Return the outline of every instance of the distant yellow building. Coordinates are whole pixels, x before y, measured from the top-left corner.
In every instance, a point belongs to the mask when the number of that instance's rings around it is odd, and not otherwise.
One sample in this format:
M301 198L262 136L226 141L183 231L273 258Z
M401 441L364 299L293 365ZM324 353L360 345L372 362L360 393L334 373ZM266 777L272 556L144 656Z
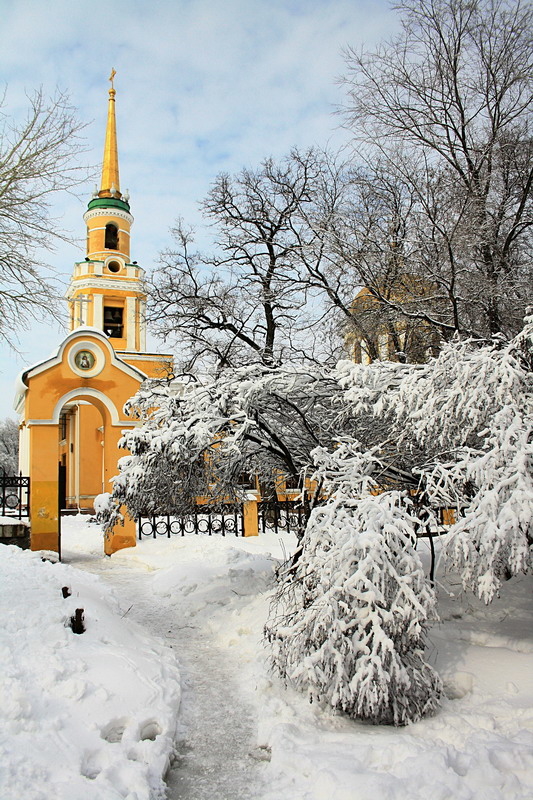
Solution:
M377 360L384 360L414 363L424 363L432 356L437 354L440 346L439 335L423 318L418 317L416 313L421 301L427 302L434 290L428 283L404 273L395 283L382 289L388 302L385 302L368 288L361 289L352 302L352 324L347 332L345 340L351 356L357 363L368 364ZM411 316L402 313L401 309L405 309Z
M87 231L86 258L75 264L67 295L71 330L53 356L23 372L19 378L15 406L20 416L21 431L20 470L31 478L31 549L60 550L60 513L63 508L92 508L95 496L111 489L110 480L117 472L117 460L125 454L116 447L122 431L136 424L124 417L123 406L147 377L165 377L172 372L172 356L146 352L144 271L130 257L130 234L133 221L128 196L121 193L120 187L115 110L115 90L113 84L109 92L107 124L100 191L93 196L84 215ZM106 553L135 543L135 533L128 522L123 530L107 536Z

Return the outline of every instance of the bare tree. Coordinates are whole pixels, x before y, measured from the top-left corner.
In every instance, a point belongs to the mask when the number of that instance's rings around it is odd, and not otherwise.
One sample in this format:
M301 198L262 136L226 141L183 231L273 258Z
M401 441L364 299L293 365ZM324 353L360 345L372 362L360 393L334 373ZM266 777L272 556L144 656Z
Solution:
M216 230L216 254L191 253L192 234L180 221L174 232L178 249L163 254L161 267L151 282L149 319L162 336L175 335L187 349L187 368L199 358L213 361L221 367L260 362L271 367L291 359L311 360L319 353L321 358L331 346L331 337L324 327L324 284L310 279L310 269L321 274L330 268L325 250L326 228L323 208L333 201L331 179L336 169L326 155L313 150L304 153L295 150L278 162L267 158L257 170L245 169L235 176L219 175L203 205L204 215ZM344 306L346 298L352 299L354 293L344 285L343 300L339 295L339 288L326 282L329 293L327 307ZM330 197L322 199L327 185Z
M382 358L404 361L421 362L438 346L438 336L430 322L443 304L437 300L435 283L420 276L420 269L415 269L416 253L411 242L414 224L419 217L416 198L410 186L381 163L364 166L346 166L337 177L337 191L334 205L329 201L326 190L321 192L319 202L322 215L308 220L311 227L318 225L325 231L324 262L328 262L328 269L307 263L309 281L314 290L322 289L338 311L346 344L357 361L365 357L372 361Z
M419 275L432 290L427 293L431 301L417 308L405 306L396 292L388 295L381 275L364 249L351 248L345 228L337 239L341 257L354 266L380 303L411 318L428 321L446 337L456 330L484 336L501 332L509 336L520 328L531 285L532 203L533 176L531 122L532 98L533 10L518 0L403 0L395 6L403 14L401 34L374 52L347 51L348 73L344 81L350 95L344 116L370 162L379 166L369 171L367 190L373 185L379 195L385 174L403 186L411 204L397 220L405 227L404 271ZM392 247L394 220L388 234Z
M60 293L54 285L53 270L41 260L40 251L52 250L57 240L66 238L57 222L50 217L50 204L52 196L59 192L71 189L86 178L86 172L75 162L83 149L80 134L84 125L78 121L66 95L58 92L52 99L48 99L38 90L29 99L29 107L25 121L18 123L3 113L0 124L0 338L12 346L17 341L17 330L28 327L32 319L44 317L54 313Z

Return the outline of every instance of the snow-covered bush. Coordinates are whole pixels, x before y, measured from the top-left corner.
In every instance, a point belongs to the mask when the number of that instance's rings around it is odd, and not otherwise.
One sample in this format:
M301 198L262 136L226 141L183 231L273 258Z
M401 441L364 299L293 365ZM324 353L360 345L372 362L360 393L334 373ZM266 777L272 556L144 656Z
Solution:
M355 431L366 431L366 441L341 444L330 452L316 451L317 474L328 502L312 511L298 559L286 568L266 631L271 647L273 665L281 675L310 694L359 719L403 725L437 709L441 681L422 657L425 630L434 613L434 593L426 582L415 549L416 531L434 521L437 508L456 508L456 521L450 528L444 550L448 565L459 570L464 584L490 603L504 578L532 570L533 506L532 457L533 404L532 391L533 319L528 319L522 333L509 343L499 339L489 343L455 340L445 345L439 357L424 365L407 365L376 362L366 367L343 361L335 371L341 390L337 401L345 419L353 418ZM412 485L418 477L418 490L408 493L390 490L396 484Z
M439 704L441 684L438 674L423 660L424 634L435 615L435 598L415 549L417 518L412 512L412 503L404 493L394 491L371 495L372 483L368 476L377 465L345 443L333 453L316 452L319 463L317 477L322 478L327 489L337 486L325 504L313 509L303 540L301 555L297 563L285 570L265 631L271 646L271 658L274 668L294 685L307 690L311 699L323 701L355 718L381 724L403 725L435 712Z
M123 516L120 512L119 504L110 492L105 492L96 496L93 503L95 514L95 521L99 524L106 530L111 530L115 525L123 523Z

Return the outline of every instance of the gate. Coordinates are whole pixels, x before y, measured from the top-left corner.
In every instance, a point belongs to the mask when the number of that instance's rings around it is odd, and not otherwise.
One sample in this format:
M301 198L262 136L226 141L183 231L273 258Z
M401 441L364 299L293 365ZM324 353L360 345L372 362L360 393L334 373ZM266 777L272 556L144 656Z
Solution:
M29 517L30 489L30 478L21 475L17 476L10 476L3 473L0 476L0 515L19 518Z
M162 516L142 517L138 519L138 540L150 537L155 539L159 536L170 538L174 535L183 537L187 534L222 535L244 536L243 514L242 505L238 504L228 504L223 506L218 506L216 510L212 509L204 505L197 506L192 513L184 516Z
M258 503L259 531L261 533L273 532L277 534L282 533L295 533L299 539L303 534L309 514L308 506L297 501L287 500L270 499L268 500L262 500Z

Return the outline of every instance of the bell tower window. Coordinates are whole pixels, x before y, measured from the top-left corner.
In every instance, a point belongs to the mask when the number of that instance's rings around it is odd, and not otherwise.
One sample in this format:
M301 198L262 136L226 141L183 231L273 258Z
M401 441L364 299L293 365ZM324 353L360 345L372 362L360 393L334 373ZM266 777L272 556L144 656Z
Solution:
M103 313L104 321L104 331L107 336L111 338L122 338L123 334L123 309L118 307L104 306L104 315Z
M108 223L105 228L105 248L108 249L118 250L118 230L117 226L112 223Z

